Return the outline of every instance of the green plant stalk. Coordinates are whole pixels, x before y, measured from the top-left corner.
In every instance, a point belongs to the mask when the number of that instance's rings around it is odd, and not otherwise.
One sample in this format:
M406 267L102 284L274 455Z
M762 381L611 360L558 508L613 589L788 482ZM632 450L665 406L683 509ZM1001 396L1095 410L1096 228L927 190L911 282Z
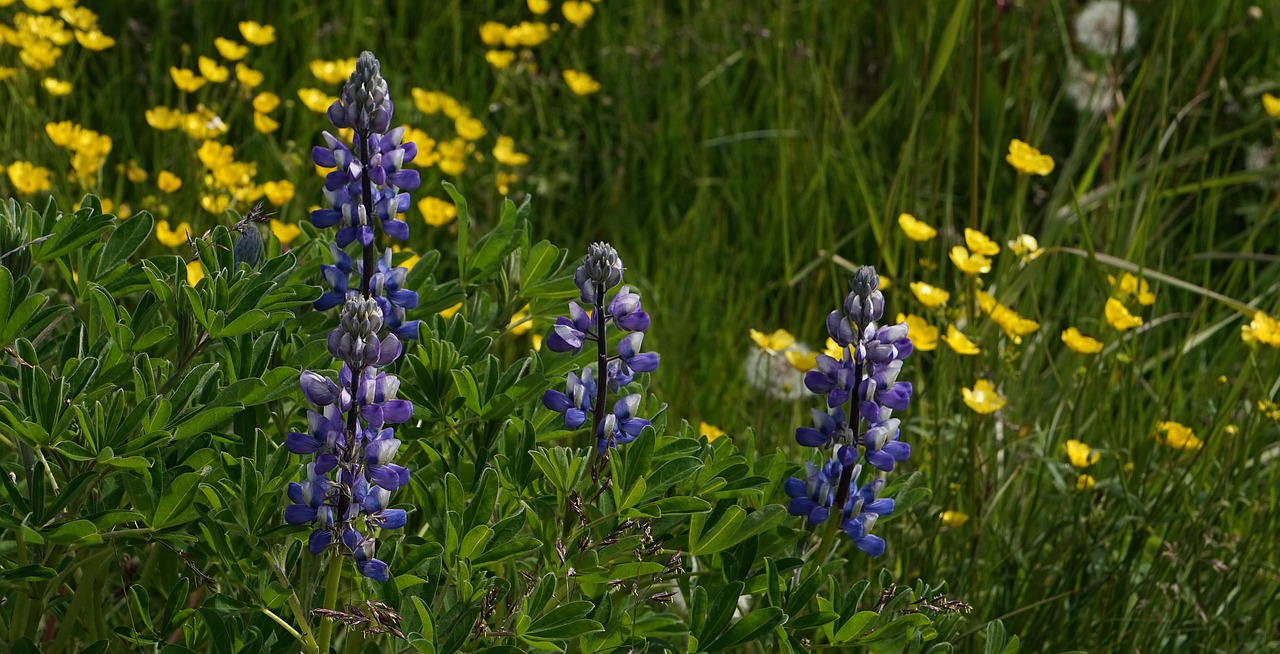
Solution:
M325 582L325 594L323 602L323 608L333 611L337 603L337 599L342 573L344 557L335 551L330 560ZM322 654L328 654L331 650L331 646L333 634L334 621L329 619L322 619L320 624L317 649Z
M301 632L299 641L304 647L306 651L314 653L319 651L318 645L310 627L309 621L295 590L289 582L279 561L273 552L268 551L266 557L279 582L289 593L287 601Z

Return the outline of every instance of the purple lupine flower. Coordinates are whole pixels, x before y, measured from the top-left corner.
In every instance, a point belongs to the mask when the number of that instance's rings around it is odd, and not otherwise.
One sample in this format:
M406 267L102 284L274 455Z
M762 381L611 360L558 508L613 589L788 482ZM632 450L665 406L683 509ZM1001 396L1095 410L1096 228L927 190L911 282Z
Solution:
M547 337L545 343L551 351L561 353L567 352L577 354L593 332L592 316L584 310L575 302L569 302L569 317L559 316L552 331Z
M643 429L651 424L649 420L635 417L642 397L638 394L632 394L618 400L615 404L613 412L607 415L597 435L598 449L602 452L608 449L629 443L639 436Z
M638 293L631 292L629 286L622 286L609 305L609 313L615 326L621 331L636 332L646 330L650 324L650 316L642 310L641 298Z
M550 388L545 392L542 399L543 405L554 411L564 414L564 426L569 429L577 429L585 423L588 414L592 409L592 404L595 400L597 388L590 368L584 368L581 377L572 372L568 373L565 393Z

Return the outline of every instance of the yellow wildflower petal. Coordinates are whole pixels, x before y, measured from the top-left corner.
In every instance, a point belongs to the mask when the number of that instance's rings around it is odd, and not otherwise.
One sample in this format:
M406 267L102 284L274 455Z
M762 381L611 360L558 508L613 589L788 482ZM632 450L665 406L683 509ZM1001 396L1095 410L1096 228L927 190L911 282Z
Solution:
M964 273L971 276L988 273L991 269L991 260L981 254L971 253L966 247L957 245L951 249L949 255L952 262Z
M227 38L221 37L216 37L213 42L215 48L223 58L232 61L237 61L244 58L249 51L249 47Z
M474 117L467 116L459 118L455 122L455 129L459 136L469 141L475 141L485 136L487 131L482 122Z
M183 183L181 179L169 171L161 171L157 176L156 183L158 188L165 193L172 193L180 189Z
M213 83L222 83L227 81L230 77L230 73L229 69L218 64L216 60L205 56L199 56L197 62L200 73L204 78Z
M1096 450L1091 448L1086 444L1080 441L1073 439L1069 439L1066 444L1066 452L1071 463L1074 467L1081 468L1087 467L1097 462L1100 457L1100 453Z
M345 82L355 70L357 58L350 58L331 61L314 60L309 63L309 67L313 75L322 82L330 84L339 84Z
M295 224L285 223L276 219L271 219L269 223L271 231L282 244L287 245L297 238L302 232L301 227Z
M807 372L816 366L817 352L807 352L796 350L786 350L783 354L792 367L801 372Z
M981 349L962 332L953 325L948 325L947 334L941 339L948 344L954 352L963 355L976 355L981 353Z
M1004 407L1007 403L1007 398L999 394L993 384L985 379L978 379L972 388L962 387L962 398L966 405L974 411L983 415L992 413Z
M445 319L451 319L463 306L463 302L459 302L437 313Z
M1077 353L1084 354L1095 354L1099 352L1103 349L1103 342L1084 335L1076 327L1071 327L1061 333L1061 339L1068 348Z
M275 110L279 106L280 102L279 96L271 92L263 92L257 94L253 99L252 104L255 112L262 113L269 113Z
M13 187L20 195L28 195L46 191L52 189L51 178L51 171L43 167L24 161L15 161L8 166L6 172Z
M318 89L312 88L303 88L298 90L298 95L304 105L308 109L316 113L327 114L329 107L338 99Z
M566 20L578 27L583 27L593 15L595 10L594 6L591 2L575 0L565 0L561 6L561 10Z
M447 225L457 217L457 210L455 205L447 201L431 196L427 196L418 201L418 208L428 225L435 227Z
M269 181L261 185L262 189L268 201L277 206L281 206L293 198L295 193L295 187L289 180L281 180L279 181Z
M898 323L906 323L908 328L908 335L915 349L921 351L932 351L936 349L939 341L939 329L929 324L924 318L910 314L898 314L896 319Z
M784 351L795 343L795 339L793 335L784 329L778 329L769 335L750 328L749 332L751 339L762 349L772 354Z
M939 517L942 524L946 527L955 529L969 522L970 516L963 512L947 510L942 512Z
M525 305L522 309L514 314L511 318L508 325L508 331L515 336L519 336L529 332L534 326L529 310L529 306Z
M826 341L823 353L824 354L838 361L842 360L844 356L844 348L837 343L834 339L828 337Z
M1013 139L1010 143L1006 161L1020 173L1044 176L1049 174L1054 168L1054 161L1051 156L1043 154L1037 149L1018 139Z
M551 5L550 0L527 0L527 6L531 13L538 15L545 14L550 9Z
M1200 450L1203 446L1203 441L1197 437L1192 429L1174 421L1161 421L1156 424L1157 433L1155 437L1157 441L1172 448L1186 450Z
M1132 315L1122 302L1114 298L1108 298L1104 310L1105 316L1109 324L1118 331L1125 331L1143 324L1143 319Z
M171 77L175 84L180 90L190 93L197 91L205 85L206 80L200 77L192 70L183 68L171 67L170 72Z
M139 166L136 161L130 160L126 167L126 178L133 183L141 183L146 182L149 176L146 170Z
M587 95L598 92L601 88L600 84L587 73L574 70L566 69L562 74L564 80L572 92L577 95Z
M0 82L14 77L18 74L18 68L12 67L0 66Z
M505 29L501 42L508 48L514 48L521 46L528 48L536 47L550 38L550 27L544 23L523 21L518 24ZM487 45L498 45L496 43Z
M1269 93L1264 93L1262 97L1262 102L1265 112L1272 118L1280 119L1280 98L1278 98Z
M275 41L275 30L274 26L261 24L253 21L243 21L238 24L241 35L250 43L257 46L265 46Z
M190 224L182 221L176 228L171 228L170 223L166 220L161 219L156 226L156 235L157 239L160 243L169 247L177 247L187 243L188 235L192 230Z
M253 122L255 130L264 134L271 134L279 128L279 122L264 113L255 112L253 118Z
M1280 348L1280 322L1261 311L1256 311L1249 324L1241 326L1241 338L1247 344L1259 343Z
M1019 257L1022 263L1028 263L1035 259L1043 253L1044 249L1039 247L1037 239L1033 236L1029 234L1022 234L1014 239L1009 241L1008 245L1013 252Z
M704 421L700 421L698 431L699 435L706 436L709 443L725 435L725 432L721 429Z
M520 166L529 163L529 155L517 152L514 146L514 138L507 136L500 136L493 149L492 153L499 163L509 166Z
M1077 480L1076 486L1077 490L1082 491L1092 490L1097 482L1093 476L1086 474L1080 474Z
M928 241L936 236L937 232L935 228L907 213L902 213L898 218L898 223L903 232L909 239L920 242Z
M485 54L486 61L496 69L506 69L515 59L516 53L509 50L488 50Z
M990 256L997 255L1001 248L996 243L983 233L977 230L966 228L964 233L966 244L969 250L978 255Z
M190 286L195 287L201 279L205 277L204 269L199 259L189 262L186 266L187 282Z
M236 77L239 83L246 88L251 89L255 88L263 82L264 78L264 74L241 63L237 63L235 69Z
M931 285L924 282L912 282L909 286L919 302L928 308L935 308L946 304L950 297L950 293L943 289Z
M95 29L90 31L75 30L75 38L79 44L87 49L95 51L101 51L113 47L116 43L115 39Z
M46 77L42 79L42 85L47 92L54 96L64 96L69 95L72 91L73 87L72 82L51 77Z
M490 21L482 24L479 30L481 39L484 44L490 46L496 46L502 44L505 38L508 28L504 25L500 23Z

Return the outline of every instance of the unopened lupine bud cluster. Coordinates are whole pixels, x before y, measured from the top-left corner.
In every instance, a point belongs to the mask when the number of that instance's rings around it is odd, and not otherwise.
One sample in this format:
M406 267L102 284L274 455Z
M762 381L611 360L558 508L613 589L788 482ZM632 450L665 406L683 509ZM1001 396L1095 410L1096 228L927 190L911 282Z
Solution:
M419 322L406 320L404 311L417 307L417 293L403 288L407 270L392 266L390 249L376 257L374 215L387 235L402 240L408 237L408 225L397 217L409 207L409 194L420 182L417 171L402 169L417 153L413 143L402 144L403 128L387 132L393 107L376 59L365 51L339 99L328 111L334 126L354 128L355 150L325 131L326 146L312 151L316 165L337 168L326 177L326 195L330 206L312 212L312 221L319 228L341 225L331 251L334 263L321 268L329 288L314 304L319 311L340 306L339 324L327 337L328 351L341 365L336 381L321 373L304 371L299 382L306 398L316 409L308 412L308 431L289 433L285 447L295 454L314 455L304 482L290 484L285 519L290 524L311 524L309 550L315 555L332 546L352 556L360 573L383 582L389 578L389 566L375 557L374 529L400 529L407 521L405 510L388 508L391 493L409 483L410 471L392 462L400 444L391 425L409 421L414 407L408 400L398 399L399 379L383 370L401 355L403 339L417 338ZM343 249L354 241L362 248L356 261Z
M856 271L842 309L831 311L826 320L828 333L844 350L841 359L819 354L815 368L806 374L805 387L826 399L824 408L812 410L814 426L797 429L796 442L822 451L828 460L821 466L806 462L806 479L789 478L784 487L791 499L788 510L792 515L805 516L811 528L827 521L838 503L840 526L859 549L874 557L884 552L884 540L870 533L877 518L892 513L895 501L877 496L885 486L884 474L909 457L910 445L900 441L900 422L892 412L907 409L912 393L911 383L897 381L903 362L913 351L906 324L879 326L884 310L884 299L879 289L879 278L874 268L865 265Z
M643 310L640 295L623 285L606 304L605 299L607 292L622 282L624 267L615 249L609 243L593 243L574 277L584 308L576 302L569 303L569 315L560 317L546 340L547 348L555 352L578 354L587 342L596 343L598 359L595 374L588 366L579 373L569 373L564 392L549 389L543 396L544 406L564 414L564 425L570 429L578 429L593 415L598 449L602 452L634 440L650 422L637 416L641 396L637 394L626 395L616 401L611 412L605 413L606 390L617 392L633 381L636 374L653 372L659 366L659 354L641 352L645 330L650 326L650 316ZM609 324L627 335L621 339L614 354L607 352ZM605 390L597 386L602 376Z

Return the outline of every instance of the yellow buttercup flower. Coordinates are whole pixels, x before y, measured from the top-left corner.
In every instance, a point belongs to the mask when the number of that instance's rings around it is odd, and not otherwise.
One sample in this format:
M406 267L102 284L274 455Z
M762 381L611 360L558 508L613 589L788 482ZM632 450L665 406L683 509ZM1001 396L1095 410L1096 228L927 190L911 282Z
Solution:
M490 46L496 46L503 43L508 29L506 26L500 23L490 21L482 24L479 29L481 39L484 44Z
M1197 437L1192 429L1174 421L1161 421L1156 424L1157 433L1155 437L1157 441L1172 448L1186 450L1200 450L1203 446L1203 441Z
M531 13L538 15L545 14L550 9L551 5L550 0L527 0L527 6Z
M1076 487L1078 491L1085 491L1093 489L1096 484L1096 480L1093 476L1086 474L1080 474L1077 480Z
M271 231L282 244L287 245L297 238L302 232L301 227L295 224L285 223L276 219L271 219L269 223Z
M579 95L587 95L598 92L601 88L600 84L587 73L569 69L565 69L562 74L564 80L574 94Z
M493 149L492 153L499 163L510 166L521 166L529 163L529 157L527 154L516 152L514 145L514 138L507 136L500 136Z
M241 35L250 43L257 46L263 46L271 44L275 39L275 30L274 26L261 24L253 21L243 21L238 24Z
M1261 311L1256 311L1249 325L1241 325L1241 338L1247 344L1260 343L1274 347L1280 347L1280 322Z
M214 59L204 56L198 57L197 65L201 75L210 82L215 83L222 83L227 81L230 77L230 70L227 68L218 64Z
M495 176L495 186L499 193L505 196L510 193L510 185L514 184L519 180L519 176L515 173L503 172L498 172Z
M247 54L249 50L248 46L223 37L216 37L213 42L215 48L223 58L232 61L237 61L244 58Z
M883 275L878 275L879 286L880 290L886 290L891 287L892 283L891 280Z
M59 12L59 17L72 27L78 30L85 31L92 31L98 28L98 15L89 9L84 7L64 7ZM0 0L0 6L10 4L13 0Z
M964 525L970 520L970 516L966 513L957 511L945 510L939 515L939 519L944 526L948 528L957 528Z
M969 250L977 255L990 256L996 255L1000 250L999 246L992 240L982 232L967 227L964 232L966 244Z
M508 331L513 335L520 336L532 330L533 326L533 321L530 315L529 306L525 305L522 309L515 313L511 318L508 325Z
M948 325L947 334L941 339L948 344L954 352L963 355L976 355L981 353L981 349L962 332L953 325Z
M156 226L156 235L157 239L160 243L169 247L177 247L183 244L187 243L188 234L192 231L190 224L185 222L180 223L176 228L171 228L170 224L167 220L161 219Z
M179 177L168 171L162 171L157 175L156 182L157 186L163 193L172 193L180 189L183 182Z
M64 96L69 95L72 91L73 87L72 82L50 77L45 77L42 81L42 85L47 92L55 96Z
M976 253L972 253L963 246L956 245L951 249L949 255L952 262L964 273L971 276L990 272L991 268L991 260L986 257Z
M536 47L550 38L550 29L546 23L523 21L518 24L505 29L501 42L508 48L514 48L521 46L528 48Z
M1103 342L1084 335L1076 327L1071 327L1061 333L1061 339L1068 348L1077 353L1084 354L1095 354L1099 352L1103 349Z
M1037 149L1018 139L1013 139L1010 143L1006 161L1020 173L1044 176L1049 174L1054 168L1054 161L1051 156L1043 154Z
M52 186L50 179L52 171L25 161L15 161L7 167L6 172L13 187L20 195L28 195L50 190Z
M223 215L230 205L231 197L227 195L202 195L200 198L200 205L206 211L214 215L219 216Z
M445 226L457 218L457 210L454 204L432 196L424 196L418 203L418 209L422 213L427 224L434 227Z
M171 77L177 87L184 92L192 93L205 86L206 80L200 77L192 70L183 68L171 67L170 70Z
M816 360L818 353L814 352L806 352L798 350L787 350L783 352L786 359L796 370L803 372L807 372L816 366Z
M910 314L905 315L900 313L895 320L899 323L906 322L908 329L908 335L915 349L921 351L932 351L937 348L939 337L939 329L929 324L924 318Z
M261 186L264 194L269 201L276 206L280 206L292 199L295 193L295 187L289 180L281 180L279 181L268 181Z
M126 166L126 178L131 182L136 184L146 182L149 176L146 170L139 166L136 161L130 160Z
M1004 407L1007 403L1007 398L999 394L993 384L985 379L978 379L972 388L962 388L962 397L965 404L974 411L983 415L990 414Z
M1022 341L1022 337L1038 330L1040 323L1023 317L1008 307L1000 303L990 294L979 290L976 296L980 308L995 322L999 325L1006 336L1019 345Z
M1264 93L1262 97L1262 102L1265 112L1272 118L1280 119L1280 98L1278 98L1269 93Z
M268 92L257 93L252 102L252 105L255 112L262 113L269 113L277 108L280 103L280 97L274 93Z
M1108 275L1108 280L1114 291L1121 299L1136 298L1140 305L1147 306L1154 304L1156 297L1151 293L1148 281L1125 271L1118 282L1114 276Z
M1133 316L1125 306L1124 304L1115 298L1108 298L1105 307L1104 313L1109 324L1118 331L1125 331L1143 324L1142 318Z
M1009 241L1008 245L1015 255L1019 257L1022 263L1028 263L1035 259L1043 253L1044 249L1039 247L1037 239L1033 236L1029 234L1022 234L1014 239Z
M256 131L265 134L271 134L279 128L279 122L264 113L255 112L253 116L253 124Z
M206 168L213 169L224 167L234 162L234 150L233 146L219 143L211 140L207 140L201 144L200 148L196 151L196 156Z
M190 262L186 265L187 281L190 286L195 287L199 281L205 277L205 273L199 258Z
M14 77L18 74L18 69L14 67L0 66L0 82Z
M455 120L455 129L459 136L469 141L475 141L485 136L487 131L482 122L474 117L466 116Z
M25 66L33 70L40 71L45 70L53 66L61 56L62 52L61 48L55 46L52 41L42 39L23 43L18 56Z
M78 140L81 130L79 126L68 120L55 123L51 122L45 124L45 130L50 139L56 146L63 147L69 147Z
M1066 446L1066 452L1072 465L1077 468L1085 468L1097 462L1100 457L1100 453L1081 441L1073 439L1067 441Z
M561 10L566 20L578 27L583 27L593 15L595 10L593 4L587 1L571 0L565 0L561 6Z
M506 69L514 60L517 54L510 50L488 50L485 54L486 61L496 69Z
M312 88L302 88L298 90L298 96L306 108L316 113L327 114L329 107L338 99L318 89Z
M451 318L458 313L458 312L463 306L462 301L457 303L437 313L447 320Z
M844 354L844 348L832 338L828 337L826 341L823 353L824 354L838 361L843 360Z
M76 40L81 46L94 51L101 51L113 47L116 43L115 39L95 29L90 31L75 30L75 36Z
M353 57L348 59L341 59L332 61L316 60L311 61L309 65L310 70L317 79L327 84L339 84L345 82L355 70L357 59Z
M235 69L236 78L240 84L249 89L255 88L263 82L264 78L264 74L241 63L237 63Z
M950 297L950 293L943 289L931 285L924 282L912 282L909 286L919 302L928 308L935 308L946 304Z
M709 443L717 439L725 435L725 432L721 429L704 421L700 421L699 426L699 434L707 437Z
M757 346L769 353L774 354L784 351L795 343L795 339L793 335L784 329L778 329L769 335L754 329L749 329L750 338L755 342Z
M937 232L935 228L907 213L902 213L898 218L898 223L903 232L909 239L920 242L928 241L936 236Z

